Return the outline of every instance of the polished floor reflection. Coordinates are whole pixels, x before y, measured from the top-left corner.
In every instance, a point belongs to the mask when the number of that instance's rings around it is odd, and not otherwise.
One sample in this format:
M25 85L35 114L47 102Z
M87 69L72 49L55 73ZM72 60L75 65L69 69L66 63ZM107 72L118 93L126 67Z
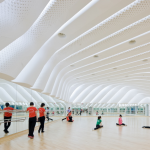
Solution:
M42 149L48 149L52 148L54 150L82 150L86 149L87 150L95 149L96 150L100 149L107 150L130 150L128 149L137 150L150 150L150 141L149 143L150 135L150 129L143 129L142 126L145 125L150 125L150 117L123 117L123 122L129 126L117 126L115 125L118 119L117 117L102 117L102 121L104 126L105 127L92 132L92 128L95 127L97 117L83 117L77 116L79 117L74 117L75 122L71 123L64 121L59 120L52 123L47 124L45 127L45 133L38 134L37 129L35 132L35 139L30 139L25 135L16 138L10 141L8 141L0 145L0 149L7 150L18 150L22 149L24 150L31 149L29 150Z

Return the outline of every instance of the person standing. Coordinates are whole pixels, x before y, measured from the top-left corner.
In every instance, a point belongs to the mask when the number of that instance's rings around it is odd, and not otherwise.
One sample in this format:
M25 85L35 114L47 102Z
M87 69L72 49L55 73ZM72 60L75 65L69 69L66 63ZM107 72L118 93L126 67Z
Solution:
M46 117L49 122L49 107L47 107L46 112Z
M11 123L12 113L8 112L4 112L4 131L5 133L9 133L8 128L10 127ZM9 108L10 104L8 103L5 104L5 106L7 107L2 110L11 111L15 109L11 107L10 106Z
M29 132L28 137L32 139L34 138L34 134L33 136L35 126L36 124L36 119L38 121L37 113L37 109L38 108L34 107L34 103L32 102L30 102L30 107L27 108L27 110L29 113Z
M70 107L68 107L67 113L70 113L71 109L70 111Z
M44 124L46 116L46 113L44 108L45 104L43 103L42 103L40 108L39 109L40 125L38 132L39 134L41 130L42 134L44 131Z
M80 111L80 115L81 117L82 110L81 108Z

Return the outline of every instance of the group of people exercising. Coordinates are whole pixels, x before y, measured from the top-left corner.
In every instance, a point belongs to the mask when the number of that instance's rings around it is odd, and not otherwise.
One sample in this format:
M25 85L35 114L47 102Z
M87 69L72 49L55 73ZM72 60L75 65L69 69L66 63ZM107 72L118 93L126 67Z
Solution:
M45 132L44 129L45 118L47 118L47 120L54 120L50 118L49 117L49 111L46 112L44 108L45 106L45 105L43 102L41 105L39 109L38 110L35 106L34 108L34 104L32 101L30 104L30 108L29 106L26 111L18 110L11 107L10 108L10 104L8 103L5 104L6 107L3 109L4 113L4 131L6 134L9 133L8 128L9 128L11 124L12 114L13 110L15 110L17 112L21 111L22 112L29 112L29 132L28 137L32 139L33 137L34 139L34 130L36 123L36 122L40 122L40 124L39 128L38 133L43 133ZM37 112L39 112L39 116L38 118Z
M49 108L47 108L45 112L45 108L44 110L45 105L46 104L42 103L40 108L37 110L36 106L35 108L33 102L31 102L30 105L25 112L29 112L29 132L28 137L32 139L34 138L34 130L36 123L36 122L40 122L40 124L39 128L38 133L44 133L44 126L45 120L47 117L47 120L54 120L50 118L49 117ZM20 112L19 111L23 112L22 110L18 110L11 107L9 103L6 103L5 106L7 106L3 109L4 113L4 131L5 133L9 133L8 129L10 126L11 125L12 113L13 110L16 110L16 112ZM74 120L72 118L70 107L69 107L67 111L67 115L66 117L62 119L62 121L66 119L69 122L73 122ZM96 124L96 128L92 129L95 130L96 130L103 127L102 123L101 116L98 116L97 122ZM127 125L123 123L122 116L123 115L119 115L118 123L115 124L120 126L122 125L125 126L127 126ZM141 128L150 128L149 126L144 126ZM39 119L37 113L39 110Z
M91 130L96 130L103 127L101 117L102 116L98 116L97 123L96 124L96 128L94 128ZM116 123L116 125L121 126L121 125L126 126L127 126L127 125L123 123L122 116L123 115L119 115L118 123Z

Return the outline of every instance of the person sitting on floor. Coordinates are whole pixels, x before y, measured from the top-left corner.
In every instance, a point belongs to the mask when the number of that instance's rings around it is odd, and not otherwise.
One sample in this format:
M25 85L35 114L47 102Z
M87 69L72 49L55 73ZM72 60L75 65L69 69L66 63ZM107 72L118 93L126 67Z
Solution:
M126 124L122 123L123 122L122 117L121 113L119 116L118 123L115 124L120 126L122 126L120 125L127 126Z
M96 115L98 115L98 111L97 110Z
M96 128L93 129L96 130L103 127L102 123L101 116L98 116L97 123L96 124Z
M66 119L67 119L68 122L69 118L69 114L67 114L66 118L63 118L62 121Z
M141 128L150 128L150 126L144 126Z
M72 121L72 116L69 116L69 120L66 121L71 122L75 121L73 119Z

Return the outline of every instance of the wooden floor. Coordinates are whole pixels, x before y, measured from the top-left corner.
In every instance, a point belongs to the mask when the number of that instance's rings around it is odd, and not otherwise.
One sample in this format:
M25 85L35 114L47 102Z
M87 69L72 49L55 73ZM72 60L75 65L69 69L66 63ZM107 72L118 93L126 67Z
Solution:
M51 149L56 150L100 150L150 150L150 129L146 129L140 128L144 125L150 125L150 117L123 117L123 121L128 125L127 127L121 126L116 126L115 124L117 121L117 117L103 117L102 119L104 127L96 131L92 131L92 128L95 127L97 117L74 117L75 122L71 123L64 121L59 120L52 123L47 124L45 128L46 132L42 134L38 134L37 130L36 128L35 135L35 139L29 139L26 134L15 138L0 145L0 150L42 150L40 149L47 150Z

